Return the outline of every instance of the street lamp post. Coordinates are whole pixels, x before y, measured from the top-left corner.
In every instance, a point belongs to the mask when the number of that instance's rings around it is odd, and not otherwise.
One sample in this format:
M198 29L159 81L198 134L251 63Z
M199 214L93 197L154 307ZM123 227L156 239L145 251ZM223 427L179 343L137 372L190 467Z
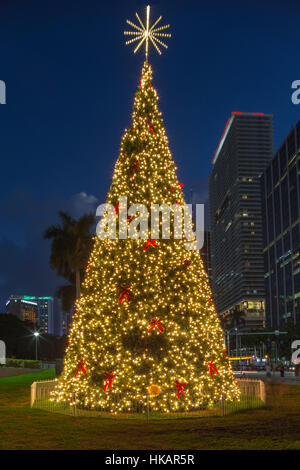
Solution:
M39 333L40 332L36 331L34 333L35 338L36 350L36 361L38 358L38 349L37 345L38 347L38 341Z
M227 353L229 357L230 355L230 333L227 329Z
M235 331L236 329L237 328L232 328L228 330L225 330L227 335L227 348L228 356L230 356L230 335L234 329Z

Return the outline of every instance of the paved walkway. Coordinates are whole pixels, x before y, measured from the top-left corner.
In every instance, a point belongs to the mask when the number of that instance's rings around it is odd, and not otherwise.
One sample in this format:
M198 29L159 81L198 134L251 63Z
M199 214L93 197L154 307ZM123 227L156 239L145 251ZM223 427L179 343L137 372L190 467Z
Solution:
M16 376L24 374L35 373L41 369L18 368L14 367L0 367L0 378Z
M277 371L273 374L271 371L271 378L267 378L266 373L265 371L257 372L259 371L242 371L244 372L235 371L235 375L238 379L241 375L241 374L245 374L245 377L248 378L257 379L265 381L269 381L275 383L282 383L280 375L281 374ZM296 377L293 372L285 372L284 380L283 383L291 385L300 385L300 376Z

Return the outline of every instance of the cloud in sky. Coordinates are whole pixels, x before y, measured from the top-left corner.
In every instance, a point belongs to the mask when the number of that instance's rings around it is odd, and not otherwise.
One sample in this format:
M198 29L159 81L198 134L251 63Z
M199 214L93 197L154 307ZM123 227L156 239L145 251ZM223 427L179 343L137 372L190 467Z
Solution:
M70 213L72 213L75 217L79 217L84 214L92 212L95 213L96 208L99 203L100 203L98 199L93 195L88 195L84 192L80 192L80 193L73 195L70 199Z

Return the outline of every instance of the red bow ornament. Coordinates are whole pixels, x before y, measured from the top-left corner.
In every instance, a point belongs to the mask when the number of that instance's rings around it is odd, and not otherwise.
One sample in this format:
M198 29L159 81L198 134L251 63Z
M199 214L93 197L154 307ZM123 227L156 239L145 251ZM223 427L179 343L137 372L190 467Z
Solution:
M134 174L136 174L138 172L139 166L139 162L140 161L136 160L132 163L131 169L131 173L132 173L130 177L133 178Z
M184 184L183 184L178 181L177 182L180 187L181 192L182 190L182 189L184 186ZM174 189L171 185L171 190L174 191Z
M214 364L214 361L210 361L210 363L208 364L210 376L213 377L213 376L214 371L217 375L219 375L219 371L216 368Z
M152 330L156 327L162 332L164 331L164 327L163 329L160 318L157 319L157 320L154 318L153 317L149 323L150 325L150 329L149 327L148 332L150 332Z
M90 261L89 259L88 264L86 268L86 273L88 271L90 266L91 260Z
M80 370L84 373L82 374L86 374L86 369L84 367L84 362L82 358L81 361L78 362L77 369L75 373L75 378L76 378Z
M123 303L122 302L125 296L127 300L130 301L130 286L124 287L121 286L120 289L120 296L119 303Z
M154 247L156 247L156 243L155 239L147 239L146 246L145 245L144 250L145 252L148 248L148 247L152 245Z
M151 122L147 121L148 126L150 131L155 135Z
M175 384L177 391L177 396L179 400L180 394L180 393L185 397L184 391L184 387L188 384L186 383L180 383L176 378L175 383Z
M119 212L119 208L120 202L117 202L119 203L115 206L114 207L115 213L118 214Z
M104 386L103 385L103 389L105 392L108 386L111 391L112 386L112 382L115 377L116 377L113 372L112 370L109 372L105 372L105 376L106 382Z
M191 261L189 260L184 260L183 263L187 269L188 268L189 268L191 264Z

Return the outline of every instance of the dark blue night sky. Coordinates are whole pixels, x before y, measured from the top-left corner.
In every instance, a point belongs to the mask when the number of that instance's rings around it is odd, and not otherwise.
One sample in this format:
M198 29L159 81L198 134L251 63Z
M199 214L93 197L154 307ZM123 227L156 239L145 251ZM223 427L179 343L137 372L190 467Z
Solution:
M0 106L1 137L0 146L1 168L0 203L0 312L4 311L6 298L11 292L33 295L52 295L60 282L49 268L49 243L42 239L43 230L57 219L57 210L69 210L75 217L95 208L98 203L105 201L124 128L128 125L134 96L143 62L143 53L133 55L131 46L124 46L123 30L127 28L125 18L133 20L137 10L143 19L146 3L141 1L57 0L1 0L0 5L0 79L5 81L7 88L7 104ZM187 200L191 186L197 192L200 202L207 202L207 179L211 169L211 160L230 112L235 111L272 113L274 117L274 146L276 150L300 115L300 107L291 103L291 82L300 78L300 28L300 3L295 0L228 1L173 0L151 3L153 17L163 16L163 24L170 23L172 38L168 40L169 48L161 57L150 54L150 60L154 69L154 85L157 89L172 153L178 167L178 177L185 185Z

